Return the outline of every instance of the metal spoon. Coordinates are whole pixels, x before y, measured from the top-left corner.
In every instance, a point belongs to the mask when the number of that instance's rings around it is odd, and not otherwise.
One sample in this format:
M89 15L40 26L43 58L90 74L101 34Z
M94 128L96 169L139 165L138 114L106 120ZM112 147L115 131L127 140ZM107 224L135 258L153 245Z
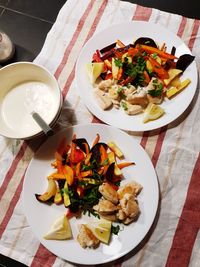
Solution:
M31 114L33 118L43 131L44 132L46 136L52 136L54 132L51 127L47 124L37 112L33 111L32 110Z

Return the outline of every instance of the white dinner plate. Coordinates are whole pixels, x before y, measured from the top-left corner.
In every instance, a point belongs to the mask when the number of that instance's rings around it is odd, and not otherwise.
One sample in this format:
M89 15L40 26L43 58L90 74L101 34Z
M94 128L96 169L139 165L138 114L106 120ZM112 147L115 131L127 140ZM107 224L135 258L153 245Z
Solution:
M87 125L79 125L71 127L49 138L40 148L30 163L25 176L23 187L23 199L24 209L28 222L36 236L47 249L56 255L64 259L74 263L87 265L105 263L116 259L126 254L138 245L145 236L153 223L156 214L159 198L159 192L157 178L156 174L150 159L143 149L134 139L124 132L116 128L110 126L99 124L89 124ZM44 192L47 186L47 181L46 177L54 171L50 163L54 161L54 153L60 141L66 136L68 142L70 143L73 133L76 133L77 138L86 138L90 145L98 132L100 135L100 141L105 142L113 140L120 147L124 154L127 161L134 161L135 165L123 169L124 178L124 183L134 180L142 185L143 189L138 198L139 205L141 213L137 221L132 223L128 226L124 226L124 230L119 232L118 236L113 235L109 245L101 243L97 249L83 249L76 240L78 232L78 224L85 223L96 219L93 217L84 216L80 219L72 218L70 222L72 228L73 236L72 240L57 241L53 240L46 240L42 237L49 229L55 219L66 212L64 205L57 205L53 204L50 206L37 201L34 194L40 194Z
M144 124L142 121L143 114L131 116L126 114L121 108L118 110L114 108L104 111L98 105L93 95L93 88L89 80L84 66L92 60L92 56L97 49L101 49L114 42L119 39L125 44L129 44L140 37L149 37L154 39L159 44L167 43L167 52L170 52L172 47L176 46L176 56L179 56L183 54L191 54L191 52L187 46L183 42L180 38L160 25L147 22L136 21L112 26L94 35L84 46L77 60L75 76L77 88L84 103L90 111L93 114L102 121L108 124L124 130L137 131L144 131L156 129L168 124L180 116L187 108L193 99L197 86L197 70L195 61L194 60L181 76L181 80L188 78L192 81L188 87L171 100L165 100L161 105L165 111L165 115L158 119Z

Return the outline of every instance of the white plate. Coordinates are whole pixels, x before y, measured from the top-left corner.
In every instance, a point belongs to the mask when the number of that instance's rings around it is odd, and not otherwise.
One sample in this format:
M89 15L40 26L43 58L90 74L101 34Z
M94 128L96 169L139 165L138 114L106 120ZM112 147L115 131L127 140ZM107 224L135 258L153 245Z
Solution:
M180 38L160 25L147 22L136 21L113 26L93 36L86 44L82 50L77 61L75 74L77 87L80 95L87 108L98 118L102 121L106 123L124 130L137 131L144 131L156 129L168 124L180 116L184 112L191 102L194 96L197 86L197 70L195 61L186 69L181 79L190 78L192 82L187 88L177 95L174 99L166 101L161 105L164 109L166 114L157 120L149 122L145 124L142 121L142 114L133 116L129 116L121 109L118 110L114 108L108 111L103 111L98 105L93 96L93 88L88 79L85 69L85 64L91 62L92 56L96 49L100 49L116 41L116 39L120 39L124 44L130 44L139 37L152 37L158 44L166 43L168 52L170 52L172 47L176 46L176 55L179 56L183 54L191 54L189 49Z
M24 209L28 222L36 236L45 247L57 256L69 261L80 264L96 264L105 263L116 259L124 255L137 246L147 233L153 222L157 210L159 195L158 185L156 173L150 160L146 153L143 149L134 139L124 132L120 130L110 126L99 124L90 124L86 125L80 125L69 128L48 139L41 147L35 155L28 168L25 177L23 187L23 199ZM102 244L96 249L83 249L79 244L76 239L78 231L77 226L82 222L88 222L96 218L86 216L78 220L74 218L69 221L71 225L74 238L73 240L57 241L43 239L43 236L47 231L56 218L67 212L63 205L59 206L52 204L51 206L38 202L35 197L36 193L43 193L47 186L47 182L46 178L53 170L50 164L54 161L54 153L62 137L66 136L69 143L74 132L78 138L83 137L91 144L98 132L103 142L107 142L111 140L115 141L124 153L125 157L128 161L134 161L136 165L125 168L123 172L126 182L133 179L142 185L143 189L138 198L141 214L136 222L124 227L124 230L120 232L118 236L113 236L109 245Z

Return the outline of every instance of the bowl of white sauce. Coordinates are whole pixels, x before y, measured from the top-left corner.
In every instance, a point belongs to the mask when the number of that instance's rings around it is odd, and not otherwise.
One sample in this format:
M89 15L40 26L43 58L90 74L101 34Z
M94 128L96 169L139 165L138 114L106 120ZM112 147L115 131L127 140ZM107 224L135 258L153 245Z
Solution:
M42 134L42 130L33 118L31 113L34 112L38 113L46 123L52 126L56 121L61 110L62 104L62 95L57 81L53 75L44 67L31 62L18 62L16 63L10 64L0 69L0 135L10 138L21 139L29 139Z

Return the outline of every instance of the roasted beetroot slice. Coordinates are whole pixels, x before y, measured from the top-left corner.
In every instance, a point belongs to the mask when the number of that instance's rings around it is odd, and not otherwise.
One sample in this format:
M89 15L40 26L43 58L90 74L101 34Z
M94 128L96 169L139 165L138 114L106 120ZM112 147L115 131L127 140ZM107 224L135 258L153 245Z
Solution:
M86 153L86 149L85 144L87 144L89 149L89 145L87 141L85 138L77 138L79 139L75 139L71 141L76 144L84 153Z
M92 153L90 161L91 161L91 162L95 160L98 166L99 162L100 164L101 158L100 149L100 145L103 145L106 150L108 148L107 144L100 142L98 143L91 148L90 152Z
M104 53L104 54L101 58L102 62L103 61L114 56L115 56L115 49L109 51Z
M117 42L113 43L105 47L100 50L100 53L103 54L107 52L116 47L116 43Z
M113 183L114 177L114 171L115 163L114 162L110 164L105 175L107 181Z
M173 46L171 50L171 55L175 55L176 49L177 48Z
M176 68L182 70L184 72L187 68L193 61L195 57L189 54L183 54L185 55L181 55L178 60L176 64Z
M153 47L158 48L154 40L148 37L142 37L138 38L134 43L134 47L135 46L138 44L145 45Z

